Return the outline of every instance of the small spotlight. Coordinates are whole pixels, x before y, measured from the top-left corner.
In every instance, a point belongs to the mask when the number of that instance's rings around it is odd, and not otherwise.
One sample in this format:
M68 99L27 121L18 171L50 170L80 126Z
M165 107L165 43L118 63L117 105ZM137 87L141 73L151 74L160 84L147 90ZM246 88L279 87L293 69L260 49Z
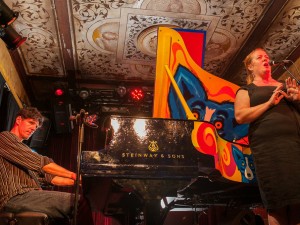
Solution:
M116 91L120 97L124 97L125 96L127 92L126 87L122 86L118 86Z
M63 89L57 88L54 93L56 97L57 96L58 97L63 95L64 93Z
M143 90L141 89L143 88L134 88L130 90L130 95L131 99L135 101L139 101L143 100L144 96L145 95Z
M16 20L18 16L18 12L15 12L10 9L4 2L3 0L0 0L0 24L2 27L6 27L11 24Z
M6 28L0 28L0 36L1 38L5 43L8 49L13 50L17 48L26 41L27 38L25 37L23 37L16 32L11 26L7 26Z
M88 98L90 94L90 93L86 88L82 88L79 92L80 99L81 98L84 100Z

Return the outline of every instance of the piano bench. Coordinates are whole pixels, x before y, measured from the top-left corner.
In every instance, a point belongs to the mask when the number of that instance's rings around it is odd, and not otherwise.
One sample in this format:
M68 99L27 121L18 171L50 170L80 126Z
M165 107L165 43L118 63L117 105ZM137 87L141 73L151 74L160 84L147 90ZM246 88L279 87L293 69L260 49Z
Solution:
M24 212L18 213L4 212L0 212L0 225L49 225L49 220L47 215L43 213L37 212Z

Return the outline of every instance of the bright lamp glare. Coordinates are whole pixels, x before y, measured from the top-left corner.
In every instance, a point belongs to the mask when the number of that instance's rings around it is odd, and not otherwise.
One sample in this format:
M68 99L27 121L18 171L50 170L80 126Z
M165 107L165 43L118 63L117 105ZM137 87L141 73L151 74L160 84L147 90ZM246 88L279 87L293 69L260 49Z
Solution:
M117 132L119 129L120 127L120 123L119 125L118 120L114 119L111 120L111 125L115 133L117 133Z
M140 138L144 138L146 135L146 123L145 119L136 119L136 121L134 123L134 129L136 133Z

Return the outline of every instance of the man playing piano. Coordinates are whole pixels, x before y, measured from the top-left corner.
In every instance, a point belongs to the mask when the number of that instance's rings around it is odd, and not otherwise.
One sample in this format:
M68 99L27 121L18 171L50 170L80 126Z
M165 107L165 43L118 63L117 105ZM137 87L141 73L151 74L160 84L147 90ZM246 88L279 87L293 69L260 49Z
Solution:
M56 220L72 218L72 210L74 203L74 195L66 192L50 191L44 190L40 187L42 182L54 185L63 186L73 186L76 180L76 174L54 163L52 159L34 152L22 141L29 139L34 132L43 124L43 117L37 109L32 107L21 109L17 115L14 125L10 132L4 131L0 133L0 210L16 213L24 211L32 211L46 213L51 220ZM93 224L93 222L89 207L85 207L84 222L80 221L81 217L81 213L78 209L78 224ZM78 208L81 209L81 204Z

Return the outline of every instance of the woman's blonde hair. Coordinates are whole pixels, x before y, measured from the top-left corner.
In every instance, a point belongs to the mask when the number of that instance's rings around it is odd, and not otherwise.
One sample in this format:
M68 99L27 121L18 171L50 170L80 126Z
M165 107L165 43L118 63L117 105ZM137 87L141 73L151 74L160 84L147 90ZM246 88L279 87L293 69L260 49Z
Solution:
M264 49L260 48L256 48L247 55L243 62L246 69L247 74L246 79L247 84L249 84L253 82L254 78L254 77L251 70L248 69L248 67L251 63L253 59L253 53L257 51L257 50L261 50L265 51Z

